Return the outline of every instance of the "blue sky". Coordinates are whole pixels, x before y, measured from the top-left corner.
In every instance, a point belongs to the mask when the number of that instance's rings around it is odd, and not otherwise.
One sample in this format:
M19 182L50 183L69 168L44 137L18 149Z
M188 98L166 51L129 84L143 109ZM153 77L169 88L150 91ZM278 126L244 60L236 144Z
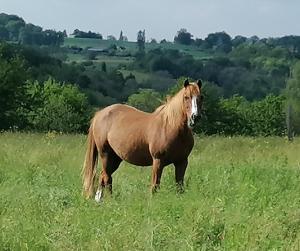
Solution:
M274 37L286 35L300 35L300 0L294 0L200 0L109 0L105 1L97 0L4 0L0 0L0 12L11 14L16 14L24 18L26 22L30 22L48 29L65 30L69 33L77 28L85 31L90 30L99 32L105 36L110 35L119 36L120 30L131 40L135 40L137 31L145 28L147 40L151 38L173 40L175 34L181 28L185 28L196 37L205 38L210 32L225 31L232 36L239 35L249 36L256 35L260 37Z

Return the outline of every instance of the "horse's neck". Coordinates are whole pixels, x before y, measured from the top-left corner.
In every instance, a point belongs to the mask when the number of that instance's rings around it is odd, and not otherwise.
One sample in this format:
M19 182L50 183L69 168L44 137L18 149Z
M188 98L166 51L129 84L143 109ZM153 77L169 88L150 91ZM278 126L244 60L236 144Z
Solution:
M176 96L170 100L161 111L162 122L164 123L164 126L168 131L177 130L181 131L186 129L188 127L187 124L187 117L185 112L183 106L182 102L178 102L178 100L181 100L181 97ZM179 94L176 95L180 95L180 92Z

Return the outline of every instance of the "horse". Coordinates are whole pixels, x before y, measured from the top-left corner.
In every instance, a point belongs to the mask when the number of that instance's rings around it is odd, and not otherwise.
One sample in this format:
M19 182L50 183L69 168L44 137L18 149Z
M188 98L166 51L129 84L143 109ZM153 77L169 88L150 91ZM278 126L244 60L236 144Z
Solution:
M201 80L191 83L185 79L183 87L176 95L171 98L164 104L160 106L152 113L147 113L127 105L121 104L115 104L107 107L97 112L92 119L90 125L87 142L87 149L82 174L84 195L88 198L94 195L97 202L101 202L103 195L103 191L107 190L112 194L112 174L116 171L123 160L131 164L141 166L148 166L152 165L152 181L151 188L153 193L159 188L161 176L164 167L170 164L174 164L175 168L175 179L178 187L183 189L183 184L185 172L188 164L188 157L192 150L194 143L192 129L195 119L199 114L202 106L203 95L201 93L202 84ZM96 168L99 156L102 163L102 169L99 178L99 183L97 191L95 191Z

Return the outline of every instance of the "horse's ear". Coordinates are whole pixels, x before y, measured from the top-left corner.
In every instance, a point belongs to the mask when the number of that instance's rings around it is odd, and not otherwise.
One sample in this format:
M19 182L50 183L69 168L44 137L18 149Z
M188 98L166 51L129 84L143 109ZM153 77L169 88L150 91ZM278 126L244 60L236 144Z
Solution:
M184 83L184 87L187 87L189 84L189 80L187 78Z
M199 79L197 82L197 84L199 88L200 90L202 86L202 81Z

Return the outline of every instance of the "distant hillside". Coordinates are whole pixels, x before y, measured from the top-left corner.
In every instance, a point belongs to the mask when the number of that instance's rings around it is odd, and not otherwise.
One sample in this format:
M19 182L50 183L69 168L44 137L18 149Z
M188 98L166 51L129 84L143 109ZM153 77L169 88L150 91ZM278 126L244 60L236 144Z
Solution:
M66 38L66 32L57 32L54 30L45 30L41 27L30 23L26 23L23 19L15 15L9 15L4 13L0 13L0 40L15 42L22 44L29 45L36 45L41 46L39 45L54 46L60 46L63 42L65 36Z
M122 48L124 52L128 53L133 54L137 53L138 49L136 42L127 41L109 40L92 39L86 38L65 38L63 46L66 47L78 47L84 49L90 48L103 49L107 49L114 45L115 45L119 48ZM190 45L186 45L170 42L166 42L164 43L145 43L145 47L146 51L148 51L159 48L164 49L169 49L178 50L181 52L191 55L197 59L208 57L210 56L210 53L196 46Z

